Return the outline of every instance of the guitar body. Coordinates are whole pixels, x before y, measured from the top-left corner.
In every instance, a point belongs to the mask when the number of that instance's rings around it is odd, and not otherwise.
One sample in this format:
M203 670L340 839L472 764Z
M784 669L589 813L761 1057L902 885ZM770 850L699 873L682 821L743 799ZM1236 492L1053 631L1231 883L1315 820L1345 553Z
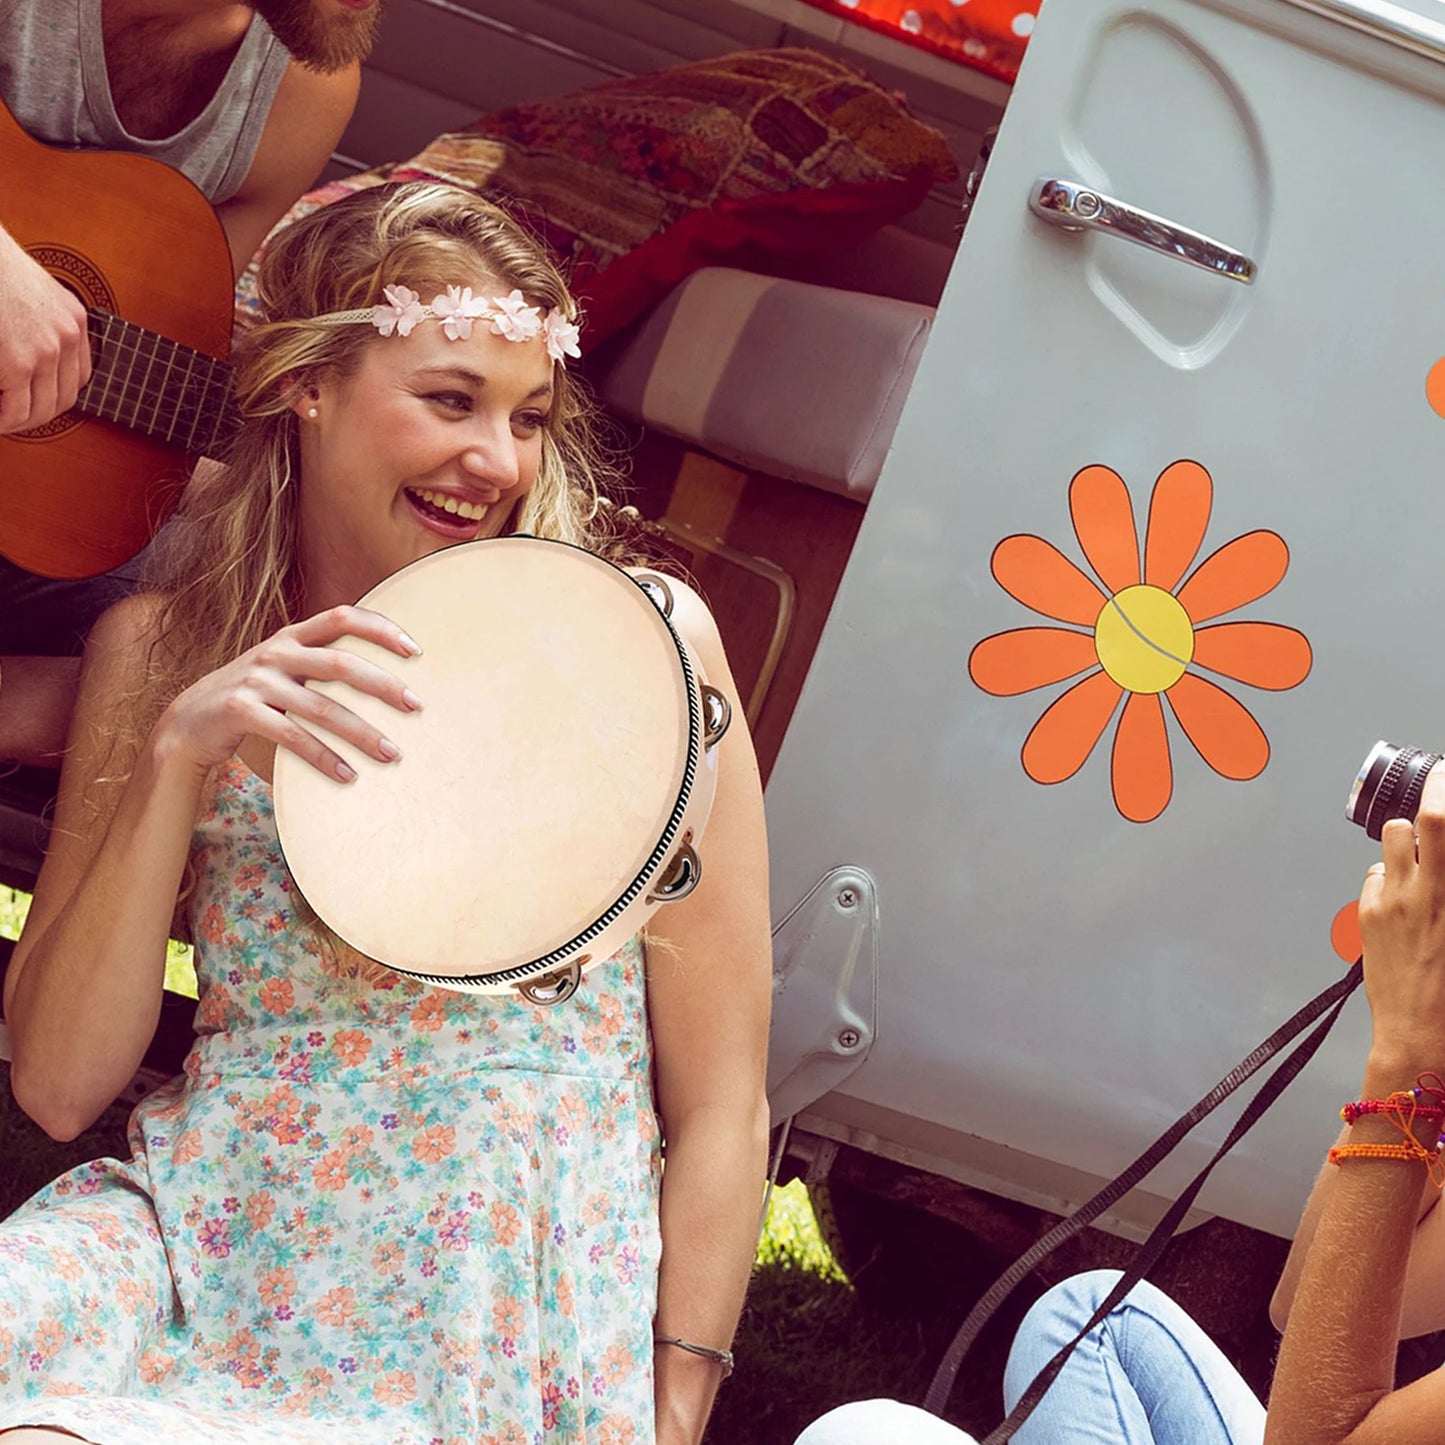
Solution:
M161 162L134 154L59 149L33 141L0 104L0 175L5 176L0 222L28 253L93 308L116 315L222 361L230 349L234 277L228 244L215 211L191 181ZM81 578L109 571L140 551L178 502L192 459L183 451L114 422L83 416L74 409L32 432L0 437L0 554L27 570L55 578Z

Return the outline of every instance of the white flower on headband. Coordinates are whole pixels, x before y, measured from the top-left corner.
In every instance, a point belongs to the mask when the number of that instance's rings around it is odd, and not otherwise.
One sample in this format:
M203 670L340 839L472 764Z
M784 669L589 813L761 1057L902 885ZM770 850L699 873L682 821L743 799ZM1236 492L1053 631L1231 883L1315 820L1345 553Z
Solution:
M473 319L489 315L489 304L484 298L475 298L470 287L462 288L448 286L446 294L434 297L429 308L433 316L441 319L444 333L450 340L467 339L471 336Z
M508 296L492 298L485 313L490 321L490 328L493 333L515 342L533 340L541 332L543 323L540 309L527 304L520 290L514 289Z
M490 332L512 342L529 342L540 337L552 362L565 365L565 357L580 357L578 324L568 320L560 307L545 311L527 303L519 288L504 297L477 297L470 287L448 286L445 293L435 296L427 306L422 304L418 293L402 285L384 287L386 304L328 313L313 318L317 323L334 326L369 323L384 337L409 336L421 320L438 319L448 340L470 339L475 319L486 319Z
M581 353L578 344L580 329L577 325L567 320L560 310L552 309L547 314L542 326L542 332L550 359L565 364L564 356L580 357Z
M408 336L418 322L424 319L424 311L417 293L404 286L389 286L384 288L384 294L389 305L376 305L372 311L372 322L382 336L390 336L394 331L402 337Z

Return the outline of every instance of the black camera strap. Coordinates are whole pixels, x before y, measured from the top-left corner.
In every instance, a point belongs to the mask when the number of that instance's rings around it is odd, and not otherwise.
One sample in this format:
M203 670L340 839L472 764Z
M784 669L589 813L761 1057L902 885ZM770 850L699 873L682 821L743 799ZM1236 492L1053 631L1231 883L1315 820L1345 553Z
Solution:
M1005 1445L1040 1401L1079 1342L1107 1316L1159 1258L1216 1165L1253 1126L1309 1061L1333 1026L1348 998L1362 980L1362 963L1358 960L1348 972L1287 1020L1170 1127L1130 1165L1073 1214L1048 1231L1000 1276L973 1308L951 1342L925 1394L923 1408L941 1416L963 1359L987 1322L1018 1284L1056 1249L1082 1231L1151 1172L1198 1123L1323 1014L1319 1025L1278 1065L1240 1115L1215 1154L1168 1209L1088 1323L1045 1366L1027 1388L1006 1420L985 1438L983 1445Z

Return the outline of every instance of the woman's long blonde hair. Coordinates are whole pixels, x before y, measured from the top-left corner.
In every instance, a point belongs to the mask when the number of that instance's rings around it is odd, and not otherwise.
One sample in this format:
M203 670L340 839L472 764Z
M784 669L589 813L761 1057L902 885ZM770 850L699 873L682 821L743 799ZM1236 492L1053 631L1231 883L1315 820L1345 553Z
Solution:
M171 700L196 681L300 618L305 594L298 549L299 423L292 402L312 377L351 375L378 334L370 327L317 324L317 316L379 304L385 287L399 283L427 296L452 285L520 290L528 303L578 321L578 307L545 250L503 209L458 186L420 181L375 187L352 195L298 220L271 241L260 267L257 290L265 319L240 339L232 362L241 423L226 464L202 464L188 485L179 514L148 562L143 585L158 598L145 669L121 715L106 718L106 763L90 791L90 806L100 816L127 775L142 739ZM598 413L587 392L559 365L554 366L552 407L543 435L540 471L514 518L515 529L587 547L621 563L642 560L629 535L629 510L613 507L602 490L621 481L599 439ZM297 897L299 913L314 934L329 968L365 980L380 967L360 960ZM188 865L179 902L191 892L195 875Z
M298 390L315 376L349 376L378 335L371 327L318 324L319 315L380 304L385 286L398 284L427 295L451 285L491 284L522 293L528 303L577 321L577 308L560 273L541 247L503 209L465 189L440 183L414 182L373 187L321 208L291 225L269 244L258 274L258 294L265 320L240 338L233 363L241 425L225 466L202 465L188 486L179 516L150 568L147 585L162 598L147 690L155 715L182 689L299 618L305 592L298 551L299 423L292 406ZM616 477L598 440L595 406L562 365L555 365L553 400L537 480L519 506L516 529L608 553L617 543L613 510L603 504L603 486Z

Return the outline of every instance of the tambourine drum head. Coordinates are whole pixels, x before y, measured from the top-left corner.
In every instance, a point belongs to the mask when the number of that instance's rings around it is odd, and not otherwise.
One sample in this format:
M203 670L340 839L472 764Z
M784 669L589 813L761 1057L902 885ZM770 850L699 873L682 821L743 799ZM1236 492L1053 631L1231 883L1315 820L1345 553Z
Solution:
M614 906L656 853L687 786L690 737L688 690L675 636L652 603L624 572L580 549L532 538L501 538L449 548L403 569L373 590L360 604L392 619L419 641L424 654L411 660L351 637L338 644L394 673L423 700L423 710L406 714L342 684L316 684L395 740L402 760L385 765L328 736L359 774L351 784L334 781L282 748L275 759L275 802L285 859L303 895L321 919L362 954L405 971L447 978L481 978L545 958Z

